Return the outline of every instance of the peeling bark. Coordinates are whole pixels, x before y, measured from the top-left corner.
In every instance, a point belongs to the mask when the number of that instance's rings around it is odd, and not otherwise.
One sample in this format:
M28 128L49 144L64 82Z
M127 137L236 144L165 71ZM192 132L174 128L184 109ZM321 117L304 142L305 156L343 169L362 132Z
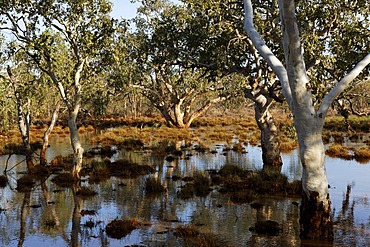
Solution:
M255 106L255 117L259 128L261 132L261 142L263 165L263 169L272 169L281 172L282 165L283 165L280 153L280 143L278 139L278 129L275 124L273 117L269 111L260 105L256 101Z
M301 229L300 238L304 239L319 240L325 239L332 242L334 237L333 232L333 225L331 217L331 210L329 194L324 202L319 198L319 192L311 192L308 198L306 194L302 195L302 198L300 214L300 223Z

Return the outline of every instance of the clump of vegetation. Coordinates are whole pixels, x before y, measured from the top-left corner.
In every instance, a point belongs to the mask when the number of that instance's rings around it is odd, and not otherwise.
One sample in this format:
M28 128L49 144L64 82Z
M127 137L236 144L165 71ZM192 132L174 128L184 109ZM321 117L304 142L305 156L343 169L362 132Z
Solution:
M126 219L124 220L114 220L107 224L106 228L106 232L109 237L117 239L120 239L131 233L134 230L138 228L141 224L137 219Z
M171 141L165 140L158 142L153 146L152 145L152 150L154 155L160 157L164 157L169 154L175 153L177 151L175 143Z
M143 148L144 147L144 143L139 139L129 138L130 139L126 139L120 143L119 142L119 147L124 149L131 150L138 150Z
M296 149L298 147L298 143L297 140L288 139L288 140L281 141L280 146L280 152L285 153L289 153Z
M76 177L75 179L71 173L61 173L57 175L56 175L51 181L58 185L62 187L70 187L76 183L77 182Z
M50 171L53 173L57 173L61 171L71 171L72 167L73 159L73 155L64 156L58 155L51 161L50 166Z
M162 185L160 180L153 177L148 177L145 182L145 191L149 193L160 193L165 191L165 189L163 185Z
M349 160L353 158L353 156L354 155L350 154L350 150L346 147L343 146L339 144L333 144L327 149L325 153L329 156L332 157L336 157Z
M226 164L220 169L219 173L222 177L233 176L238 176L240 177L244 175L244 172L242 168L240 168L240 166L232 164Z
M0 188L4 188L7 184L8 180L6 176L4 175L0 175Z
M96 215L96 211L94 210L88 210L84 209L80 211L81 216L90 215L91 216Z
M235 144L234 143L232 150L238 153L245 153L245 149L242 143L243 142L239 142Z
M17 180L17 191L22 192L30 191L35 184L34 178L33 176L29 174L26 174Z
M240 170L233 166L228 165L226 168L222 167L219 173L227 176L221 176L221 186L220 192L225 192L230 193L231 191L232 200L239 203L248 202L259 195L271 194L278 195L300 196L302 187L301 186L300 181L289 182L286 176L272 169L265 169L255 172ZM233 169L237 169L237 172L233 172ZM224 172L226 171L232 171L230 172Z
M194 185L190 183L188 183L184 185L178 193L178 197L182 199L189 199L195 196L195 192Z
M193 184L193 185L195 189L195 194L198 196L207 196L210 191L211 180L210 180L209 176L201 172L195 172L193 176L194 179Z
M367 163L370 159L370 148L368 147L365 147L355 150L354 155L354 157L357 161Z
M133 178L138 176L145 175L149 174L154 172L156 170L154 168L148 165L139 165L126 160L118 160L116 161L108 164L107 166L109 170L111 175L114 176L129 178Z
M46 219L44 223L42 224L47 228L52 228L56 226L56 222L55 219Z
M90 165L90 167L88 168L84 168L82 172L82 173L86 172L89 176L89 181L95 183L93 182L98 183L107 180L111 175L110 171L109 170L107 162L103 162L93 161Z
M210 188L211 184L211 180L208 175L204 174L204 173L196 171L195 173L194 171L193 177L189 177L183 178L183 181L187 181L188 183L183 186L179 192L178 195L181 199L187 199L191 198L195 196L207 196L211 189Z
M82 197L86 198L91 197L97 195L97 192L87 187L84 186L80 188L76 191L76 195Z
M29 174L33 176L34 176L35 179L40 180L45 178L49 176L50 174L50 168L47 166L38 165L29 170Z
M201 233L196 227L190 225L184 226L186 225L180 225L175 228L174 235L177 237L184 239L185 243L184 242L185 246L195 246L216 247L223 247L228 246L226 242L222 240L221 240L214 235L205 233Z

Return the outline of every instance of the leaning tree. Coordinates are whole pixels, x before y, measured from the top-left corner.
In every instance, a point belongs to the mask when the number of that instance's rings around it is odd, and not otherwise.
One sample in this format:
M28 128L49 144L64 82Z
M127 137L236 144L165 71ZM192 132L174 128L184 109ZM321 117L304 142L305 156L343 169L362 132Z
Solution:
M370 62L370 54L368 54L352 69L338 81L333 81L334 87L323 97L322 102L319 106L313 105L312 88L303 55L303 48L298 27L296 13L295 4L293 0L279 0L279 5L281 25L283 36L283 45L285 57L285 67L282 63L267 46L260 35L254 27L253 18L253 8L250 0L244 0L245 14L244 27L257 50L270 66L277 76L282 86L285 98L293 115L294 123L297 133L298 138L300 159L303 169L302 180L303 192L300 212L301 238L333 240L333 223L331 217L331 209L328 188L328 183L325 165L325 150L322 139L322 131L328 110L334 100L364 69ZM366 50L358 54L363 54L367 52Z

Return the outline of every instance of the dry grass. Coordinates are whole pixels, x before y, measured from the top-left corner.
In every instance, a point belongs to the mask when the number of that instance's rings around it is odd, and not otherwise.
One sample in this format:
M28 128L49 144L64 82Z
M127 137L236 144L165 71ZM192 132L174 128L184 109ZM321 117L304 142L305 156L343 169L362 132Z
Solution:
M353 158L353 156L354 155L350 154L350 149L339 144L332 144L326 151L325 153L330 157L336 157L349 160Z
M358 149L356 149L354 153L354 157L356 160L357 161L361 163L366 163L370 161L370 147L368 146Z

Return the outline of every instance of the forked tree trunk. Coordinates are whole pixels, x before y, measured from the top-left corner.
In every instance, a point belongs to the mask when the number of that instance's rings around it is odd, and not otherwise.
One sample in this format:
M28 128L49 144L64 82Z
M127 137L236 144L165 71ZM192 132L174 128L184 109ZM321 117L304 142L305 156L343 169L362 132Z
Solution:
M301 209L300 213L301 237L309 239L333 240L333 227L332 223L330 201L328 191L328 184L325 165L325 158L324 147L322 139L322 129L324 124L324 120L330 106L334 100L361 72L370 62L370 54L361 60L347 75L343 77L329 93L324 98L318 110L314 109L311 91L311 86L307 74L303 57L303 49L301 43L295 12L294 0L279 0L280 17L283 35L283 45L285 57L286 68L282 63L272 52L266 45L256 30L253 23L253 10L251 0L244 0L245 16L244 27L253 43L255 47L264 58L278 77L281 83L283 89L283 93L293 114L294 122L298 137L300 158L303 170L302 179L303 192Z
M276 171L281 172L282 165L283 165L280 153L280 143L278 137L278 129L275 124L273 117L269 110L269 104L264 100L255 100L255 117L258 126L261 132L261 142L263 165L263 169L267 169Z

